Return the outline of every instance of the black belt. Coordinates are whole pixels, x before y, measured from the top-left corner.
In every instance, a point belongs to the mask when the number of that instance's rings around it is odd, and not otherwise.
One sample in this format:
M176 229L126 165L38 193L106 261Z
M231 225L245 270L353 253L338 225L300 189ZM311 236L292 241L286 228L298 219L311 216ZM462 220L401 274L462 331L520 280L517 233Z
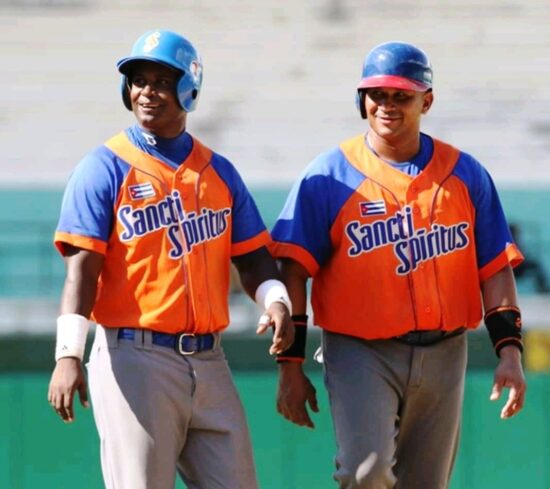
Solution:
M211 333L202 335L198 334L186 333L172 334L156 332L152 331L152 344L173 348L178 353L182 355L192 355L199 352L213 349L216 346L215 335ZM118 335L118 339L134 340L136 329L132 328L119 328Z
M451 331L434 330L422 331L412 331L402 335L392 338L393 340L413 346L428 346L449 338L459 335L465 332L466 328L462 327Z

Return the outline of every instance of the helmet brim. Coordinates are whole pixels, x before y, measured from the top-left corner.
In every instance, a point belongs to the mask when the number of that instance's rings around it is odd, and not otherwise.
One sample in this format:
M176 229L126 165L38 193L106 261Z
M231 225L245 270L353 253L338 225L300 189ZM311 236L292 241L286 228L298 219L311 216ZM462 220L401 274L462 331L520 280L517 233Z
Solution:
M131 71L131 66L137 62L149 62L163 65L173 70L178 73L182 72L181 70L176 68L171 64L155 58L145 56L139 57L127 57L122 59L117 62L116 67L120 73L127 76Z
M359 90L369 88L391 88L416 91L419 92L424 92L430 89L430 85L407 78L393 75L377 75L373 76L367 77L361 80L357 88Z

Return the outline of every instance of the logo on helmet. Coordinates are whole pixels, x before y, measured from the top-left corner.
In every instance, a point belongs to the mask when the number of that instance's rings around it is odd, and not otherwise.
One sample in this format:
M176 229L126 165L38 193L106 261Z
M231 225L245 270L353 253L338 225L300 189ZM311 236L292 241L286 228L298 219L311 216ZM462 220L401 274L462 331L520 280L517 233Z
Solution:
M191 75L195 81L196 83L200 78L202 70L202 66L198 60L193 60L190 65L190 71Z
M161 34L157 31L148 36L145 40L143 50L146 54L147 53L151 51L159 45L159 41Z

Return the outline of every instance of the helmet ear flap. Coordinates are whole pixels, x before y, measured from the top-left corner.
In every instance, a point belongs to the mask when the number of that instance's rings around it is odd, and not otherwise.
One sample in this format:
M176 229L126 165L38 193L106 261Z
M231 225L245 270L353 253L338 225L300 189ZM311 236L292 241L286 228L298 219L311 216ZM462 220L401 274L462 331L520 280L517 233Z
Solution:
M123 102L126 108L131 111L132 109L131 101L130 97L129 88L129 82L127 76L123 75L122 77L121 84L121 93Z
M362 119L367 119L367 115L365 105L366 90L358 90L356 94L356 106L359 111L361 115Z
M202 67L199 60L193 60L189 65L189 69L183 71L177 86L177 97L180 105L184 111L189 112L195 110L198 100L202 82Z

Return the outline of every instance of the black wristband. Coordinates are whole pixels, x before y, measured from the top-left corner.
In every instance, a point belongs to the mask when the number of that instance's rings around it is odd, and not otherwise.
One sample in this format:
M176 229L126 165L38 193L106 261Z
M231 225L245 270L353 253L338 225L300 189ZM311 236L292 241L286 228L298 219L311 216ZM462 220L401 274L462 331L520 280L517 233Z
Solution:
M276 359L278 363L291 362L303 362L305 358L305 354L307 335L307 325L308 317L305 313L301 315L292 315L292 319L295 327L295 337L294 342L289 349L277 355Z
M488 311L485 315L484 320L496 353L500 358L500 352L503 347L510 345L517 347L521 351L523 351L523 345L521 327L522 326L520 310L517 307L509 306L495 308Z

